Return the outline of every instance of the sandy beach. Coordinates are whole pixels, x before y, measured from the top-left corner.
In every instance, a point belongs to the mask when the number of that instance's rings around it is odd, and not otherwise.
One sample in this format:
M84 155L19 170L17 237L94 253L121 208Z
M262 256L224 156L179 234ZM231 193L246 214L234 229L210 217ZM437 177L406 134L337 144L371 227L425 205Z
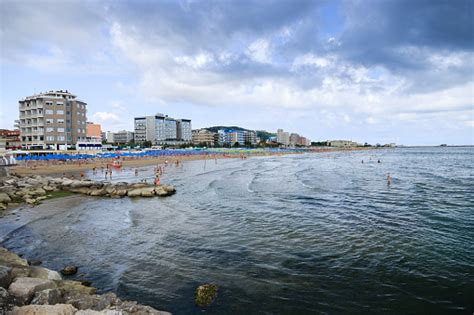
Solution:
M113 162L113 159L90 159L65 163L62 162L54 164L50 162L39 161L29 162L27 166L20 165L10 168L10 173L23 175L36 174L41 175L50 174L52 175L73 174L78 172L91 170L95 167L99 170L104 167ZM209 155L205 154L199 155L186 155L166 156L152 157L154 156L127 158L121 158L122 167L139 167L153 165L163 164L167 161L173 163L179 160L179 162L201 160L227 159L230 158L243 158L238 154L232 154L224 153L222 154L215 154ZM305 152L303 153L321 153L331 151L348 151L374 149L372 148L321 148ZM292 154L302 154L302 152L258 152L250 154L246 154L245 158L261 156L278 156Z

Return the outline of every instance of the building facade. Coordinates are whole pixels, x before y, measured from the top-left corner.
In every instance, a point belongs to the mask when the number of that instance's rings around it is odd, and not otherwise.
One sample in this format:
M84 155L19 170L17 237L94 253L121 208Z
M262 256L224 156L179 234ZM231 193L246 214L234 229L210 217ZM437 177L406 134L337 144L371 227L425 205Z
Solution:
M21 148L20 131L21 130L14 130L0 129L0 139L3 140L4 144L6 150L12 150L19 149Z
M329 147L353 147L362 146L362 145L356 142L347 140L328 140L327 142Z
M113 133L113 143L118 144L125 144L130 143L133 139L134 141L134 133L129 131L123 130L121 131L120 131Z
M102 136L101 126L100 124L96 124L92 122L87 122L86 127L86 137L90 139L101 140Z
M85 139L87 134L86 130L87 114L86 103L77 99L77 97L69 92L60 90L61 91L52 91L27 97L19 101L19 125L22 148L29 149L46 149L65 150L69 148L75 148L76 143Z
M152 144L160 145L163 144L173 144L190 143L192 140L191 120L185 119L174 119L158 112L156 115L152 116L136 117L134 121L134 138L136 143L142 143L149 140Z
M282 129L278 129L277 132L277 141L278 143L286 146L290 145L290 141L289 134L288 132L284 132L284 130Z
M218 144L218 133L213 132L207 129L202 128L204 129L193 130L192 133L192 141L194 145L198 145L203 144L207 146L214 146L217 142Z

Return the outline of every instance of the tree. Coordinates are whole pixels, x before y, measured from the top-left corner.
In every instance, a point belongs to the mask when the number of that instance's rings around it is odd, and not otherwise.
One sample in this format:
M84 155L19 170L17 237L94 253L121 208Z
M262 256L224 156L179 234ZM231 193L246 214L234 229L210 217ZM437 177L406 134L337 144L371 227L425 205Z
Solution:
M145 141L142 143L142 147L147 148L153 147L151 146L153 145L151 141Z

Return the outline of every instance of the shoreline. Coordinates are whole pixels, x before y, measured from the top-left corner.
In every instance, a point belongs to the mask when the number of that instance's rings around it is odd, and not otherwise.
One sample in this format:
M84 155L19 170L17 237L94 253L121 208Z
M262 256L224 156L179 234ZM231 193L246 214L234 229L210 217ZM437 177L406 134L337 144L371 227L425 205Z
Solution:
M79 172L92 170L93 166L99 169L112 162L112 159L104 159L106 158L79 163L53 164L43 164L46 162L35 162L30 166L19 165L10 167L9 171L10 175L16 174L21 175L53 175L70 174ZM167 161L172 163L179 159L179 162L203 160L226 159L237 159L242 157L236 154L217 153L219 154L184 155L164 156L148 158L126 159L121 159L123 167L139 167L163 164ZM317 149L305 152L260 152L253 154L244 154L245 158L259 157L264 156L280 156L294 154L312 154L332 152L358 151L373 150L376 148L355 148Z

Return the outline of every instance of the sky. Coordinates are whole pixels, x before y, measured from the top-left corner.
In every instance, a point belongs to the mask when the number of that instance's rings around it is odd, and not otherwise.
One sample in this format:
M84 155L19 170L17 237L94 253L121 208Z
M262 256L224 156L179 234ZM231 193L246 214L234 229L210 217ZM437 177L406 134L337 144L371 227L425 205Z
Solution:
M474 0L354 0L350 1L262 0L181 1L121 0L100 1L46 0L0 0L0 128L12 128L18 116L18 100L36 93L52 90L69 90L88 104L88 120L101 124L104 131L133 130L133 117L163 113L175 118L191 118L193 128L221 125L235 125L250 129L274 131L279 128L308 137L314 141L341 139L372 143L394 143L406 145L474 144Z

